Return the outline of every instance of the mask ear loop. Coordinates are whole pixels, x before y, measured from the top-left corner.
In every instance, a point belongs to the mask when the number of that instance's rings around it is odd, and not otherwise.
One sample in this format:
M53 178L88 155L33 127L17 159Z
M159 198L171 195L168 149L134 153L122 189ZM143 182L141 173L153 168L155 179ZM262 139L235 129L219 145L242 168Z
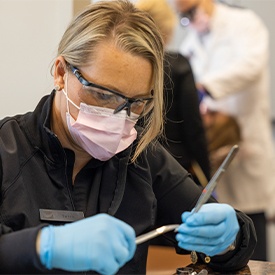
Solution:
M67 88L66 89L65 91L65 87L69 87L68 86L68 72L66 72L65 75L65 85L63 89L62 90L62 91L66 97L67 111L70 115L69 106L69 102L75 107L79 110L80 110L80 107L78 106L68 97Z
M66 97L67 112L70 114L69 107L69 99L67 91L68 83L68 72L66 72L65 75L65 84L63 89L62 90ZM65 89L66 86L66 91Z

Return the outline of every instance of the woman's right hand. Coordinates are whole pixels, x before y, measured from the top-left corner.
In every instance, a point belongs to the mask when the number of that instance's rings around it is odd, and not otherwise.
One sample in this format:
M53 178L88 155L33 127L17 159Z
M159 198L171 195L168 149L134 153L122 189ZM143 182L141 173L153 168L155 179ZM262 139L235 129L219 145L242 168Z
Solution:
M106 214L100 214L72 223L61 226L50 226L44 227L39 235L40 237L38 250L41 262L49 269L57 268L69 271L87 271L92 270L104 275L108 275L115 274L118 270L121 267L134 256L136 247L135 240L135 232L133 228L124 222Z

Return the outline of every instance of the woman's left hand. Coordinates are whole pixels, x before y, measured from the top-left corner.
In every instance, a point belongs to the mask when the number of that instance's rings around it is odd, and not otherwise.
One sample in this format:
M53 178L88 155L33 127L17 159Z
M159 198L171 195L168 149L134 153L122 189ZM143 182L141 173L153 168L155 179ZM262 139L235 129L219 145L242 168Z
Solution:
M209 203L203 205L197 213L185 212L182 215L182 224L178 227L176 238L178 242L178 246L186 250L201 252L209 256L217 255L224 252L235 240L239 230L239 226L235 210L230 205L217 203Z

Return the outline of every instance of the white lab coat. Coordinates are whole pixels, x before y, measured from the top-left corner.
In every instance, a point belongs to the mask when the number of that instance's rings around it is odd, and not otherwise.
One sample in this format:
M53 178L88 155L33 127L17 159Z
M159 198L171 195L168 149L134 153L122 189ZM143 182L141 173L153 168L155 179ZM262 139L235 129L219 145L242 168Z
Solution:
M216 8L211 21L211 31L201 39L194 30L190 29L180 48L182 54L190 57L190 61L194 72L196 81L202 84L210 91L214 98L206 97L203 102L211 109L223 111L236 117L241 129L242 140L239 153L218 185L216 190L219 201L227 203L247 213L265 212L271 206L275 213L275 165L270 112L269 83L269 46L268 31L259 18L251 10L234 8L221 4L215 4Z

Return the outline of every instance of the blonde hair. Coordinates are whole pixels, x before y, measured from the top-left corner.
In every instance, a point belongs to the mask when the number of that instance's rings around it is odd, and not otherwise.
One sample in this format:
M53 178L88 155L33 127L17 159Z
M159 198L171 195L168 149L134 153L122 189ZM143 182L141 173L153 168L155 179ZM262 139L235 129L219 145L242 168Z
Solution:
M144 11L148 12L155 22L159 29L163 37L163 41L164 40L166 44L172 36L177 20L177 17L174 10L173 10L171 6L167 1L168 0L137 0L136 4L136 7Z
M127 0L116 0L114 1L101 1L90 5L73 20L65 32L60 42L58 50L58 56L63 56L67 62L77 67L87 65L91 57L96 55L95 48L101 41L113 41L117 47L134 55L142 57L146 59L152 64L153 72L153 84L154 96L153 103L147 111L145 118L144 128L131 161L135 161L138 156L147 146L152 141L162 132L163 128L163 54L164 54L162 37L151 17L145 12L139 10L131 3Z

